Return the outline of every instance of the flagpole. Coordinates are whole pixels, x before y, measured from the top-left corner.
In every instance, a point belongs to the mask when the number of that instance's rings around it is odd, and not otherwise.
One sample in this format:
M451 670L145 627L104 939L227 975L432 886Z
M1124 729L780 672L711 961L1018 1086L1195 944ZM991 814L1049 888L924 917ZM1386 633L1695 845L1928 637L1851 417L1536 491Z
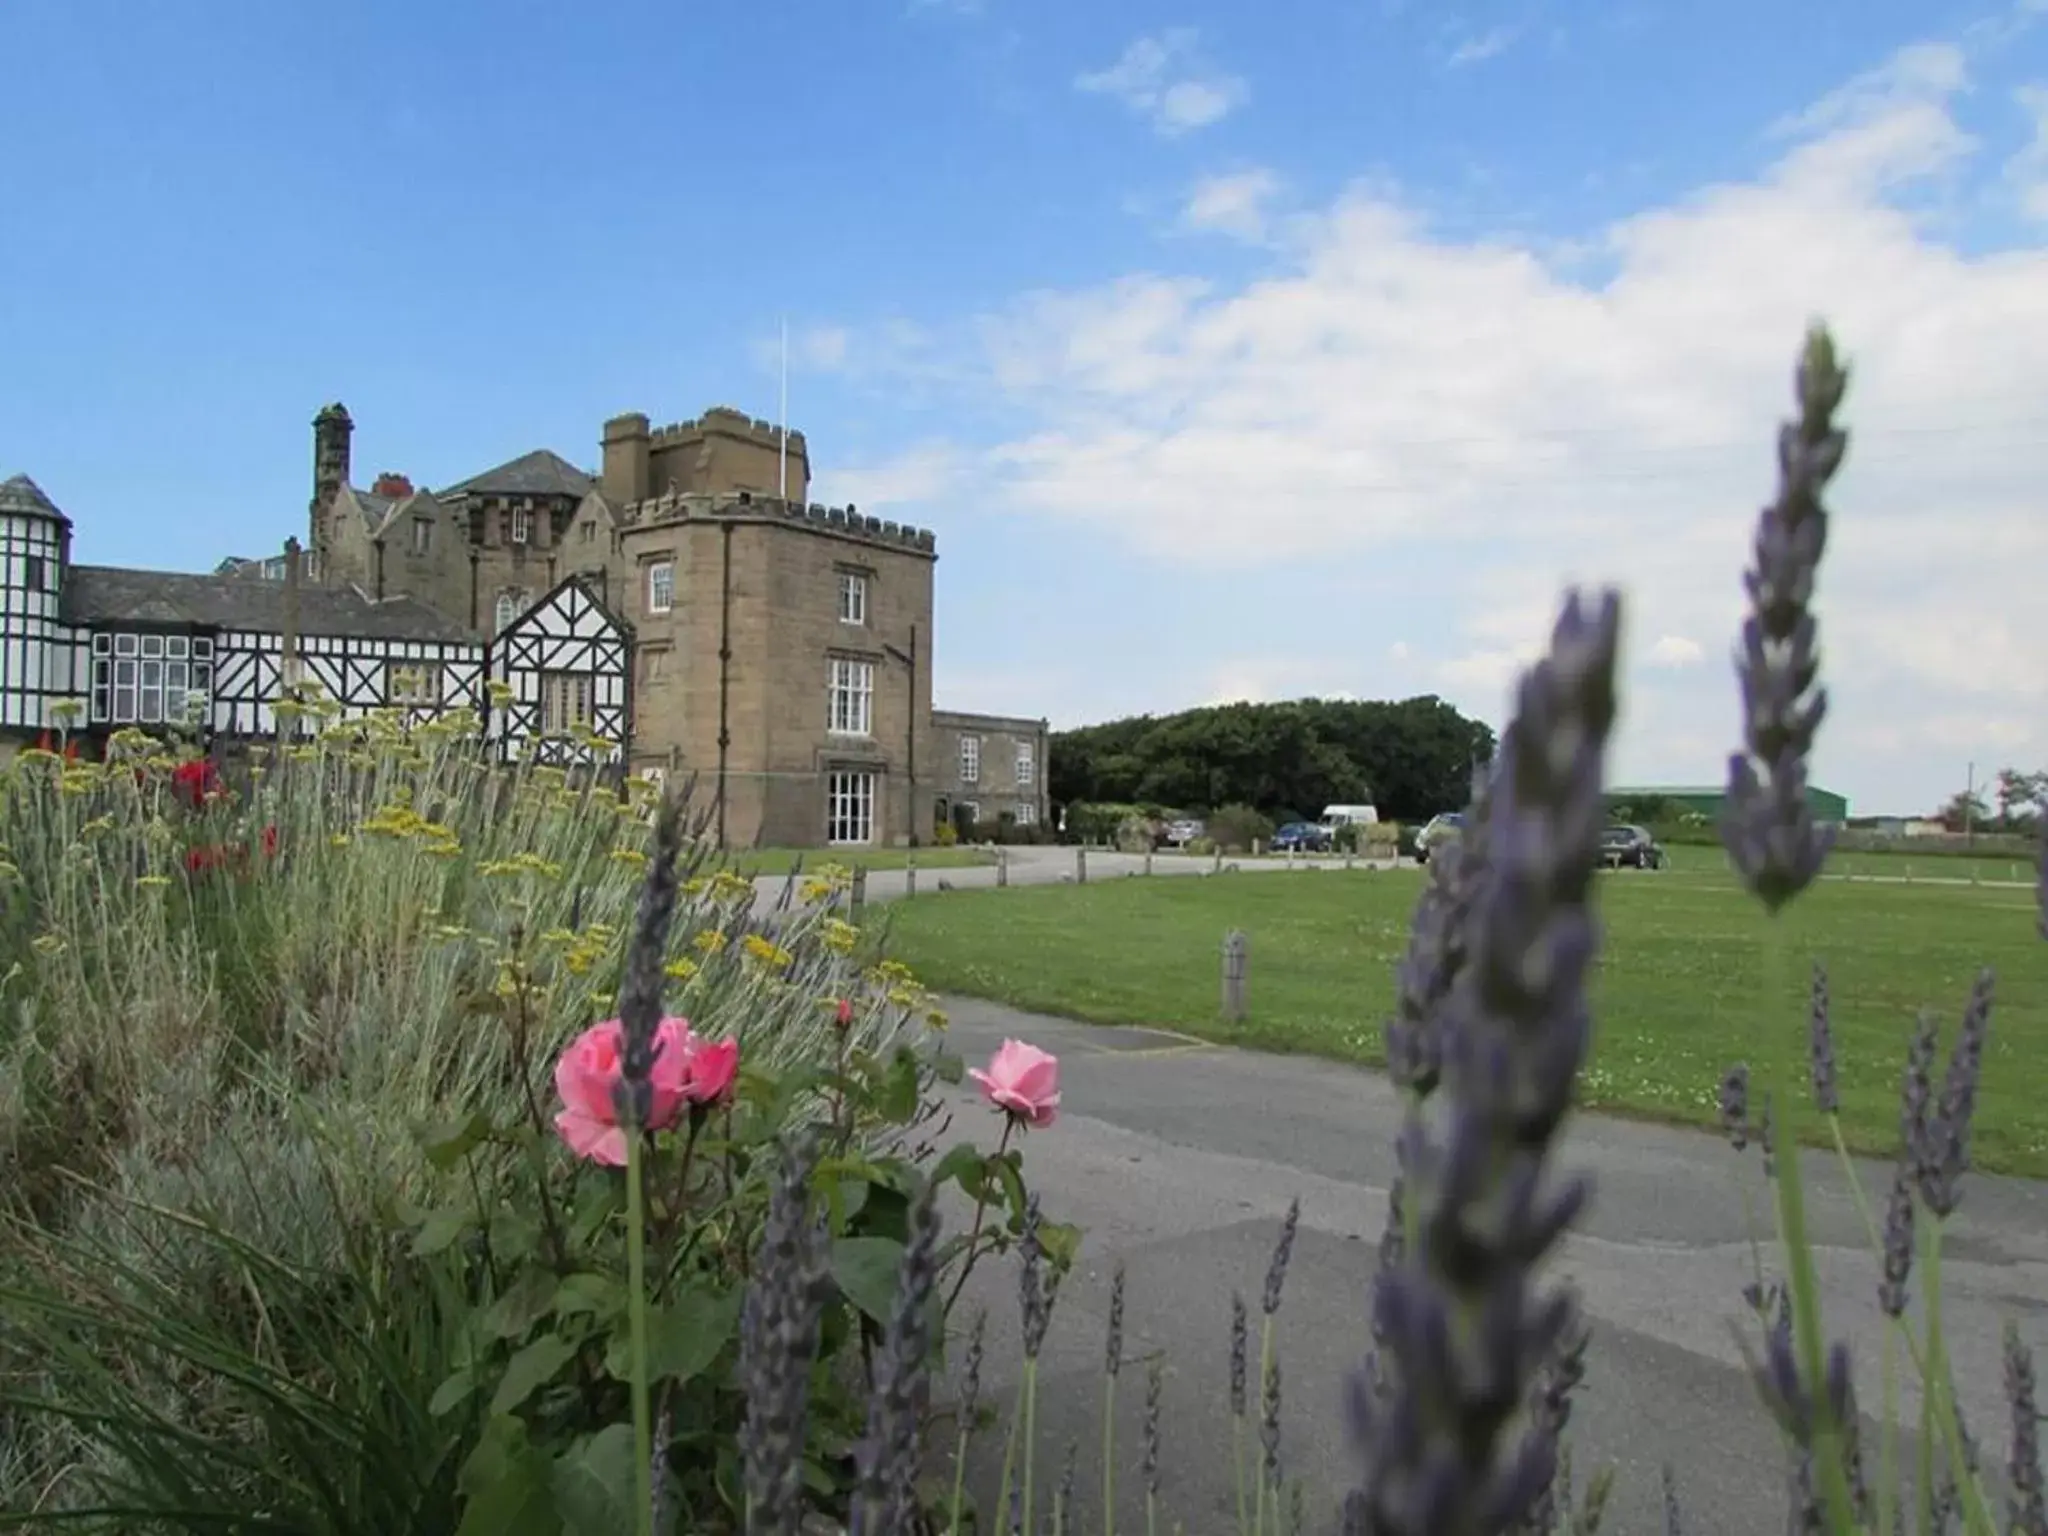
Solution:
M786 315L781 320L779 430L778 496L786 502L787 496L788 332Z

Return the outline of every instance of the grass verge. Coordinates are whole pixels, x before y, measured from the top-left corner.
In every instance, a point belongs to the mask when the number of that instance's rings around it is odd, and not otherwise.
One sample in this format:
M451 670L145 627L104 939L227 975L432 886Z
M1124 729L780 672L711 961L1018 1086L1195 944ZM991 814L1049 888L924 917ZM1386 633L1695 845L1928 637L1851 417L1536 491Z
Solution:
M1319 871L966 891L891 907L890 950L932 988L1090 1022L1166 1026L1212 1040L1375 1064L1419 879L1417 873ZM1917 1010L1926 1006L1953 1020L1980 965L1997 969L1998 998L1973 1138L1975 1162L1988 1171L2048 1177L2048 949L2036 935L2032 891L1988 886L1824 881L1786 916L1791 965L1778 1004L1787 1027L1762 1032L1782 1053L1787 1080L1803 1082L1810 958L1829 967L1844 1130L1854 1150L1885 1155L1897 1146L1897 1070ZM1654 875L1627 871L1604 877L1600 903L1606 938L1594 982L1595 1048L1581 1087L1585 1107L1688 1123L1714 1123L1718 1075L1760 1038L1752 1020L1763 985L1756 909L1702 859ZM1250 936L1248 1020L1228 1026L1220 1018L1220 944L1232 926Z
M837 847L821 849L759 849L734 851L725 863L734 873L750 877L770 877L786 875L801 861L804 869L814 871L824 864L837 864L848 868L863 867L872 870L901 870L914 852L919 869L952 869L995 864L995 854L981 848L857 848Z

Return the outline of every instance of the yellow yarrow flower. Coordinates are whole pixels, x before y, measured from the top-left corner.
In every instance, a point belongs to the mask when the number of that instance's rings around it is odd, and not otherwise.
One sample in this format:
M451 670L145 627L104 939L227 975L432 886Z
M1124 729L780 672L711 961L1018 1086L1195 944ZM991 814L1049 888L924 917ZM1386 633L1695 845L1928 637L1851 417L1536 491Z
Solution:
M146 888L155 889L168 887L172 882L168 877L157 874L151 874L138 877L137 886Z
M743 947L748 956L762 963L779 969L787 967L793 963L795 957L788 951L781 948L761 934L751 934L746 937Z
M707 929L697 933L693 940L694 945L705 954L712 955L722 952L727 945L727 937L722 931Z
M699 974L699 968L696 963L686 958L679 958L668 963L664 970L666 977L684 983Z
M31 942L31 947L40 954L53 955L62 951L65 947L65 941L61 936L46 933L36 936Z
M858 943L860 932L854 925L837 918L829 918L824 925L822 939L827 948L841 954L850 953Z

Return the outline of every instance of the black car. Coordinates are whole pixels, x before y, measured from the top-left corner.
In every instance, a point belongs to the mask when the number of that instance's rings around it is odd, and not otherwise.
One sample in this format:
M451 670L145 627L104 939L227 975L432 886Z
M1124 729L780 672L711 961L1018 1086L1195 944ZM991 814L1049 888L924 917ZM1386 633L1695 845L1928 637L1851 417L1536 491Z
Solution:
M1663 868L1667 856L1647 829L1632 825L1618 825L1606 828L1601 841L1603 862L1610 867L1628 867L1653 870Z

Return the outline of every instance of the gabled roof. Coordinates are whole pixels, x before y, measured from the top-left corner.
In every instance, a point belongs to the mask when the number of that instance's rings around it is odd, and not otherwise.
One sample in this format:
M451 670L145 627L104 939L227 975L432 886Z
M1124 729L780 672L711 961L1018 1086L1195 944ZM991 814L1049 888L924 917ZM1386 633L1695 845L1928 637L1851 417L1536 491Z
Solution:
M474 493L493 495L560 495L581 498L593 488L595 483L589 475L550 450L539 449L514 459L444 489L442 494L452 496Z
M69 527L69 520L27 474L18 474L0 483L0 515L37 515L57 521Z
M65 617L74 623L154 622L277 633L283 629L286 583L230 575L205 575L74 565L64 592ZM299 588L298 628L301 634L462 642L472 639L467 629L414 599L399 596L376 602L354 588L330 588L307 584Z

